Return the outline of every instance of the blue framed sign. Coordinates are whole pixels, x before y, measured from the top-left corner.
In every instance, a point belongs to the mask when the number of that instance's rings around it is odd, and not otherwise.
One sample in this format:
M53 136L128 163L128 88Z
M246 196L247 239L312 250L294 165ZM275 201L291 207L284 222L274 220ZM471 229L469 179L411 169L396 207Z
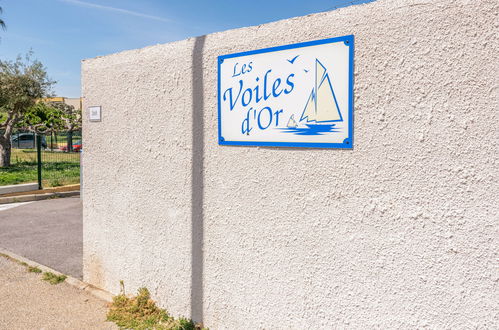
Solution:
M218 131L219 145L230 145L337 148L353 148L353 81L354 35L339 37L226 55L218 56Z

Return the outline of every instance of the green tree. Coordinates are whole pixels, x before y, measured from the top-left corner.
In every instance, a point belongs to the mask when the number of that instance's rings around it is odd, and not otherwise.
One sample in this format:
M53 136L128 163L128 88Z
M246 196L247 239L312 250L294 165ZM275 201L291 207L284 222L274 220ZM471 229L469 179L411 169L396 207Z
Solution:
M52 86L55 82L49 79L45 68L40 61L32 59L32 52L29 52L24 58L19 55L15 61L6 61L0 60L0 167L5 167L10 166L11 144L11 137L13 128L35 104L38 99L49 96Z
M62 130L66 130L70 132L81 129L82 119L82 113L80 109L75 109L75 107L62 102L49 102L47 105L57 111L59 115L59 127L58 129Z
M75 109L74 106L70 105L60 102L51 102L49 105L58 111L58 118L61 123L59 129L65 130L67 133L67 150L72 152L73 146L73 131L81 129L82 123L82 114L81 109Z
M39 134L44 134L57 131L58 130L64 129L65 123L63 119L64 114L61 110L53 106L49 103L42 102L38 102L27 109L19 121L16 126L33 132Z
M65 131L68 133L67 146L67 150L71 151L73 143L72 140L72 132L81 128L81 122L82 118L80 109L75 109L74 106L66 104L62 102L38 102L29 108L24 114L22 119L18 122L17 126L24 129L29 130L35 133L40 134L55 133L58 131Z

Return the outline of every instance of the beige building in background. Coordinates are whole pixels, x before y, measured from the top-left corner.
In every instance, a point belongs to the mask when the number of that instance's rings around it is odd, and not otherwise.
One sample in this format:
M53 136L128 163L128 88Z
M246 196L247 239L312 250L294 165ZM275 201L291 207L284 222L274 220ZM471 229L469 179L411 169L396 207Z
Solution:
M73 106L76 109L81 110L82 108L82 98L75 98L57 97L53 97L49 98L45 98L44 101L49 102L58 102L65 103L65 104Z
M93 123L84 118L83 216L84 244L84 281L118 294L123 279L127 294L146 286L156 301L174 315L192 317L213 329L452 328L498 328L498 267L498 149L498 2L494 0L380 0L371 3L129 51L83 61L82 70L84 106L102 106L102 121ZM354 150L225 146L217 144L217 56L232 53L351 34L355 35L354 130Z

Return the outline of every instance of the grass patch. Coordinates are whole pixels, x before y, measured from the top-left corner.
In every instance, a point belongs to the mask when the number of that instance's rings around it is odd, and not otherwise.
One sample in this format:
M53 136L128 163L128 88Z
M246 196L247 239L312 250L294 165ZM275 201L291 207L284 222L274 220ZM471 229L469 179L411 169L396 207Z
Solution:
M45 163L51 163L66 162L79 163L80 156L78 152L54 152L47 150L42 150L42 161ZM37 162L37 154L36 149L19 149L13 148L11 152L11 161L13 164L20 163L29 162L27 163Z
M26 265L28 268L28 272L37 273L41 273L42 271L42 270L35 266L36 267L30 266L29 267L26 263Z
M118 295L113 298L113 302L107 315L107 320L115 322L120 328L143 330L147 329L164 330L190 330L205 329L199 325L195 325L193 321L183 318L176 319L172 317L163 309L156 306L155 302L151 300L149 291L145 288L139 288L137 297L129 297L123 294Z
M80 172L79 153L67 153L43 151L42 156L42 185L45 187L53 187L79 183ZM37 172L37 158L35 150L27 149L13 149L11 157L12 165L6 168L0 168L0 185L7 185L33 182L37 182L38 175Z
M65 185L61 182L64 182L58 178L52 178L54 179L49 179L48 182L48 186L53 187L57 187Z
M66 275L57 275L53 273L49 272L45 272L42 279L48 282L53 285L58 284L62 282L64 282L67 277Z

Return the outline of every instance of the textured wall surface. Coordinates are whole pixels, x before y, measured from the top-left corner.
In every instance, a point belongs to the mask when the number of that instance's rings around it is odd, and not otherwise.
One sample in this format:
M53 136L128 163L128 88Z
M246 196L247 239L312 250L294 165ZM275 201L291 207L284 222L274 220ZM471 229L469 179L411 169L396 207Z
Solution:
M373 3L119 53L82 62L84 106L102 105L102 123L84 123L84 280L116 293L122 279L128 293L146 285L156 300L175 315L193 316L213 329L389 328L498 328L498 312L498 153L498 2L494 0L434 0L408 1L382 0ZM355 149L338 150L218 146L217 141L217 55L338 36L355 34Z

